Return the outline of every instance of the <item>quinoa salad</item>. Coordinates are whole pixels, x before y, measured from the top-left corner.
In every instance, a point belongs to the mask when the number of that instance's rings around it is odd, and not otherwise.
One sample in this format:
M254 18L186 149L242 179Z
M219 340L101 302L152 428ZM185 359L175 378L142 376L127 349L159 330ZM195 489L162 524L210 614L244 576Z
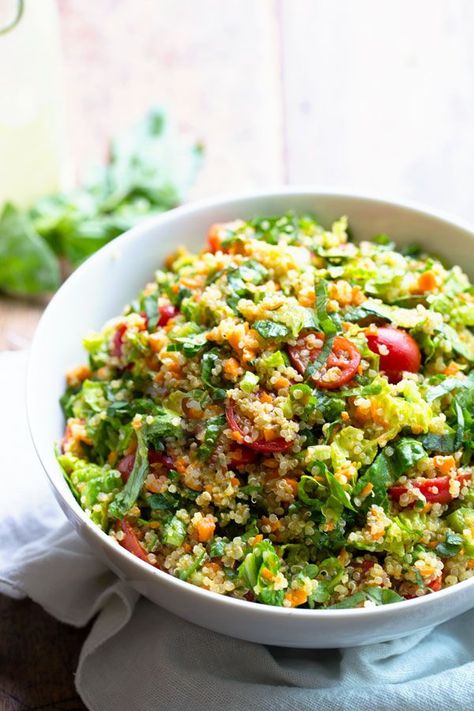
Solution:
M415 246L399 248L383 233L360 243L352 242L345 217L325 230L312 215L287 215L211 225L204 250L195 255L181 247L120 315L83 340L89 362L67 372L67 388L61 401L67 423L57 456L74 496L93 522L121 546L151 566L204 589L248 601L293 608L334 608L369 607L429 595L474 575L474 484L473 480L474 382L474 289L459 266L450 267Z

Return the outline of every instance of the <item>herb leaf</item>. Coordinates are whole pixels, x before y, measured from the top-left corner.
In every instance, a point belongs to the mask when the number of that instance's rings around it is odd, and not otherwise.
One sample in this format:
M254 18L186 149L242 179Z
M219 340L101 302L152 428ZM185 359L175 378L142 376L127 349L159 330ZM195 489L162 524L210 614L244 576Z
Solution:
M27 294L32 295L55 290L59 285L60 281L59 266L58 261L48 244L36 233L29 220L11 204L7 204L0 217L0 290L15 295Z
M261 336L266 339L273 339L284 338L290 333L290 329L286 325L269 320L259 320L254 323L253 327L259 334Z
M225 416L221 415L208 419L205 433L204 440L198 450L198 457L202 460L207 460L211 456L215 449L217 441L225 426L226 422Z
M440 543L436 546L435 550L438 555L442 557L449 558L455 556L459 552L462 547L464 543L464 539L460 536L447 531L445 541Z
M413 466L427 454L423 446L418 440L403 438L393 447L393 454L387 455L386 451L381 451L366 471L359 479L352 494L356 499L368 484L372 484L371 496L366 498L362 507L364 510L371 504L378 504L388 509L388 500L387 489L392 484L404 473Z
M109 507L109 515L115 518L122 518L130 509L135 504L149 470L148 454L147 437L142 427L137 432L137 442L138 444L133 469L124 488L120 491L112 502Z

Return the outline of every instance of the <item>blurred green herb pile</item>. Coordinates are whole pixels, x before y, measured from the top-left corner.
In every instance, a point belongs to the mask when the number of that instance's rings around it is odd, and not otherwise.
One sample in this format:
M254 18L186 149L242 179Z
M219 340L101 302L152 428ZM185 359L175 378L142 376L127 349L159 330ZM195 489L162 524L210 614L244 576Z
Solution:
M163 110L154 107L141 121L116 138L111 145L109 163L95 172L92 179L74 191L42 198L28 210L20 210L10 203L4 206L0 215L0 291L15 295L36 295L53 291L59 286L61 279L59 258L63 258L72 269L105 244L133 226L143 218L175 207L182 202L197 173L202 157L202 148L199 144L189 145L177 139Z

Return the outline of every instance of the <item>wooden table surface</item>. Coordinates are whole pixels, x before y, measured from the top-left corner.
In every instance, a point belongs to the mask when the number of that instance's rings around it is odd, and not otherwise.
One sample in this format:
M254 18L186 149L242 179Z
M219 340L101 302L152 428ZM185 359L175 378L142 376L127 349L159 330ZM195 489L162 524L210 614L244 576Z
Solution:
M401 0L397 3L381 3L377 0L258 0L140 0L95 0L94 4L73 0L59 0L63 38L64 77L68 122L68 143L78 177L94 159L103 157L109 135L140 116L151 103L161 103L172 111L181 129L191 132L206 144L206 160L191 196L195 198L237 190L246 190L289 182L344 187L419 200L471 219L474 137L472 130L474 115L474 4L468 0ZM58 623L31 602L0 599L0 708L5 710L34 709L84 709L74 690L73 673L86 630L75 630ZM45 302L0 299L0 349L27 348Z

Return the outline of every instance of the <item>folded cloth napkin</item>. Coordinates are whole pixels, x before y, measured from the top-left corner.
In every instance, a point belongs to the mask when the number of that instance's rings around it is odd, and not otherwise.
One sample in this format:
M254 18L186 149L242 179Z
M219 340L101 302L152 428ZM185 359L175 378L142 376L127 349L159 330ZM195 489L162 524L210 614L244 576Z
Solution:
M430 631L420 632L404 639L360 648L338 650L292 650L258 645L229 638L191 625L142 598L94 558L93 553L72 528L57 505L32 448L25 420L23 386L26 362L26 354L0 354L0 430L3 444L0 453L0 591L14 598L30 597L59 620L79 627L98 615L82 650L76 676L77 691L92 711L133 711L205 709L209 711L240 710L280 711L297 708L301 711L386 709L447 711L474 706L474 610Z

